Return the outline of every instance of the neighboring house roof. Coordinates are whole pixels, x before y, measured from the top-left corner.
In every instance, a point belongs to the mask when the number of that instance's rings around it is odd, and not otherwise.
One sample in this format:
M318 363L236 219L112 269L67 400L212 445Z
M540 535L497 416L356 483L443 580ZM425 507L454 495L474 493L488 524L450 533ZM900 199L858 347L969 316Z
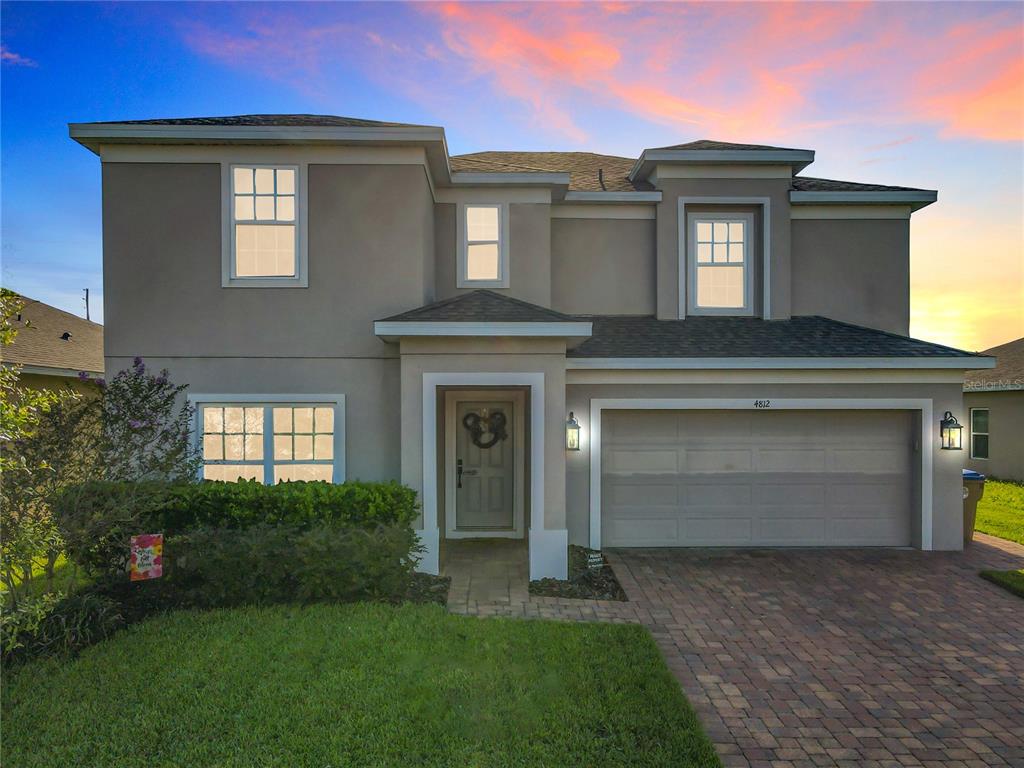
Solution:
M633 182L627 178L636 160L630 158L585 152L542 152L486 151L475 153L451 156L450 161L452 172L555 172L568 173L570 177L569 191L646 191L654 189L649 182L640 180Z
M1 362L22 365L27 372L74 376L81 371L101 375L104 370L103 329L100 325L33 299L22 297L25 305L19 314L11 318L12 325L19 330L12 344L0 348Z
M506 296L487 290L479 289L420 307L385 319L379 322L541 322L576 322L578 318L551 310L525 301Z
M799 191L820 191L824 192L843 191L885 192L890 191L927 192L927 190L917 188L898 186L879 185L801 176L795 176L792 180L792 189Z
M1024 390L1024 336L1022 338L985 350L981 354L996 357L996 367L986 370L969 372L965 377L964 392L991 391Z
M652 316L594 316L592 337L567 353L569 357L634 358L681 358L852 357L942 357L969 358L975 354L886 332L815 316L794 317L788 320L767 320L749 317L695 316L680 320L659 320Z
M86 125L136 125L229 126L334 127L429 127L415 124L379 121L349 117L328 115L294 114L253 114L245 115L206 117L164 118L137 120L107 121L91 122Z

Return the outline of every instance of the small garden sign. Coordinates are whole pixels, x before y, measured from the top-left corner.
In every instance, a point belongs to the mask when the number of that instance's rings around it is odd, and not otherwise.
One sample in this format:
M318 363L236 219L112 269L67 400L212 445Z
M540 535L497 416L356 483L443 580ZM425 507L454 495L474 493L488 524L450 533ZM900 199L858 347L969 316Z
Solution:
M163 534L144 534L131 537L130 574L131 581L144 580L162 577L162 566Z

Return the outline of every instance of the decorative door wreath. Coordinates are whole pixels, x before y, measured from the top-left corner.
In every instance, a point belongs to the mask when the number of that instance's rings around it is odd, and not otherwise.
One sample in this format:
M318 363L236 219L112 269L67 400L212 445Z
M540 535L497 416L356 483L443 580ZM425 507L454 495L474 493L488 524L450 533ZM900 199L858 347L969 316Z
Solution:
M474 412L466 413L462 420L463 426L469 431L472 443L482 449L488 449L507 438L506 426L507 422L505 414L501 411L495 411L484 417ZM485 434L490 434L489 439L482 439Z

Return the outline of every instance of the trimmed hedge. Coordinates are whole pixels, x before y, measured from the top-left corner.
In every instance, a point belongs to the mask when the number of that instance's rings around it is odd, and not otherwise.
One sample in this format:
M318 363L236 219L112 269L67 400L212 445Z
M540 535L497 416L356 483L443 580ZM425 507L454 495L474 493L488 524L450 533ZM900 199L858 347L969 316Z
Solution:
M127 567L127 538L133 534L162 532L169 537L202 528L243 529L259 525L281 525L299 529L322 525L373 530L380 526L409 527L418 514L416 492L396 482L376 483L353 481L337 485L323 482L295 482L267 485L258 482L146 483L120 483L96 481L69 488L55 502L54 511L72 559L96 573L119 573Z

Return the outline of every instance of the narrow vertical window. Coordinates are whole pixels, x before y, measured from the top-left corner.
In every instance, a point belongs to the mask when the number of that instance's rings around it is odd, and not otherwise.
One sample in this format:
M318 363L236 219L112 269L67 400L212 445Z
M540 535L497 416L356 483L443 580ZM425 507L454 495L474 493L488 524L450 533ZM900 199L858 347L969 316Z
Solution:
M459 227L461 235L458 287L508 287L507 244L505 207L500 204L467 204L462 207Z
M971 459L989 460L989 423L990 413L988 408L972 408L970 412L971 434L970 438L971 444Z
M296 167L232 166L231 171L231 226L232 230L231 279L261 278L293 278L299 275L297 219L298 201L297 171Z

